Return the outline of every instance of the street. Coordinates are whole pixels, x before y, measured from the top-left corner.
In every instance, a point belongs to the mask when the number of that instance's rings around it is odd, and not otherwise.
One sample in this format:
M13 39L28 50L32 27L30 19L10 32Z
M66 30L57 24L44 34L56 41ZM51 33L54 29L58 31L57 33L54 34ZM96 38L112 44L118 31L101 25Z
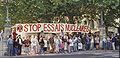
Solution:
M120 21L120 0L0 0L0 58L120 58L119 56L120 48Z
M120 52L116 51L108 50L110 51L106 50L108 51L99 50L97 51L84 51L76 52L69 54L49 54L39 55L31 56L33 55L27 56L24 55L20 56L11 56L11 58L114 58L119 58L119 53ZM0 57L1 58L10 58L9 56L2 56L4 57Z

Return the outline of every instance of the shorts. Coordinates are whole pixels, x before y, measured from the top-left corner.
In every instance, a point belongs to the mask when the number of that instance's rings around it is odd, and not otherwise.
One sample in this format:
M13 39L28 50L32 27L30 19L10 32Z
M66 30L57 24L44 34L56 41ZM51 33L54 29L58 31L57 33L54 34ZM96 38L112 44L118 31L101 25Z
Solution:
M30 48L29 47L25 47L25 53L29 53L30 52Z
M44 47L43 50L46 51L47 51L47 47Z
M97 45L99 45L99 43L94 43Z

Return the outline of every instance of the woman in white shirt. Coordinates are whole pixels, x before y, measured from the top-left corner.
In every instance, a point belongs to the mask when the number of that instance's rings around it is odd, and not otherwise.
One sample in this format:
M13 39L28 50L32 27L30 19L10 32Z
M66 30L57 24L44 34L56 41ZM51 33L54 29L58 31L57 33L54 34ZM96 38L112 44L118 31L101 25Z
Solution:
M79 35L77 42L78 40L78 51L81 51L83 47L82 46L84 45L82 45L80 36Z
M95 43L97 51L99 48L100 39L97 35L95 38Z
M57 35L54 39L55 45L55 52L58 53L59 51L59 46L60 42L59 44L59 39Z
M43 47L44 52L42 53L46 53L47 52L48 42L46 38L44 37L43 36L44 44L44 49Z
M68 50L68 43L67 45L68 40L68 36L67 35L63 36L65 37L64 40L64 50L66 54Z
M69 39L68 38L69 44L69 53L73 52L73 47L74 49L73 45L74 47L74 39L72 39L71 35Z
M94 39L92 35L91 38L91 51L94 47Z
M39 43L37 39L37 36L32 36L31 39L31 51L32 51L36 54L38 49L38 45Z

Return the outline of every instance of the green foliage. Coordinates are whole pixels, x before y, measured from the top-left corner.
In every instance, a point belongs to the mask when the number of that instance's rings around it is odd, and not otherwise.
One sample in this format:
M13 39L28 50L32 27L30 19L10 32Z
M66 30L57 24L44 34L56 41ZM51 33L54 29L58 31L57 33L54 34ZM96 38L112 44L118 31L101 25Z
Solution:
M68 16L70 19L70 23L74 23L73 15L74 16L80 16L80 20L81 18L82 20L81 16L84 14L86 14L92 19L96 19L96 17L96 15L100 17L100 14L102 10L104 13L104 17L105 25L107 26L111 26L115 25L114 19L120 18L120 3L119 5L120 1L118 0L13 0L8 3L2 2L0 2L0 19L6 17L6 4L9 8L9 19L10 17L12 21L12 24L21 23L33 23L42 22L51 23L53 22L53 18L58 16L59 17L63 20L60 21L62 22L60 23L65 22L63 23L67 22L61 17ZM1 22L5 20L2 20L0 21L1 24L5 24ZM97 19L101 19L99 18L97 18Z

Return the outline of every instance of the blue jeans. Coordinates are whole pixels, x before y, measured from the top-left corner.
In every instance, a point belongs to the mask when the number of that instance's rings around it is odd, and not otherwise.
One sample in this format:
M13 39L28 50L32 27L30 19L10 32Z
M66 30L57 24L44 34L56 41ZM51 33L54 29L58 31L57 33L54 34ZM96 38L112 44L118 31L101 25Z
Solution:
M102 45L103 49L106 49L107 47L107 43L106 42L102 42L103 44Z
M13 45L8 45L8 56L13 56Z
M59 49L59 53L64 53L64 48L60 48L62 49Z
M16 56L17 56L18 52L18 48L14 47L13 50L13 55Z
M43 54L44 52L44 48L40 48L40 54Z
M69 53L73 52L73 46L68 47L70 48Z
M107 49L110 49L108 50L112 49L112 43L111 42L107 42Z
M86 44L86 50L89 50L90 48L90 44Z
M78 47L77 43L74 43L74 51L77 52L78 51Z

